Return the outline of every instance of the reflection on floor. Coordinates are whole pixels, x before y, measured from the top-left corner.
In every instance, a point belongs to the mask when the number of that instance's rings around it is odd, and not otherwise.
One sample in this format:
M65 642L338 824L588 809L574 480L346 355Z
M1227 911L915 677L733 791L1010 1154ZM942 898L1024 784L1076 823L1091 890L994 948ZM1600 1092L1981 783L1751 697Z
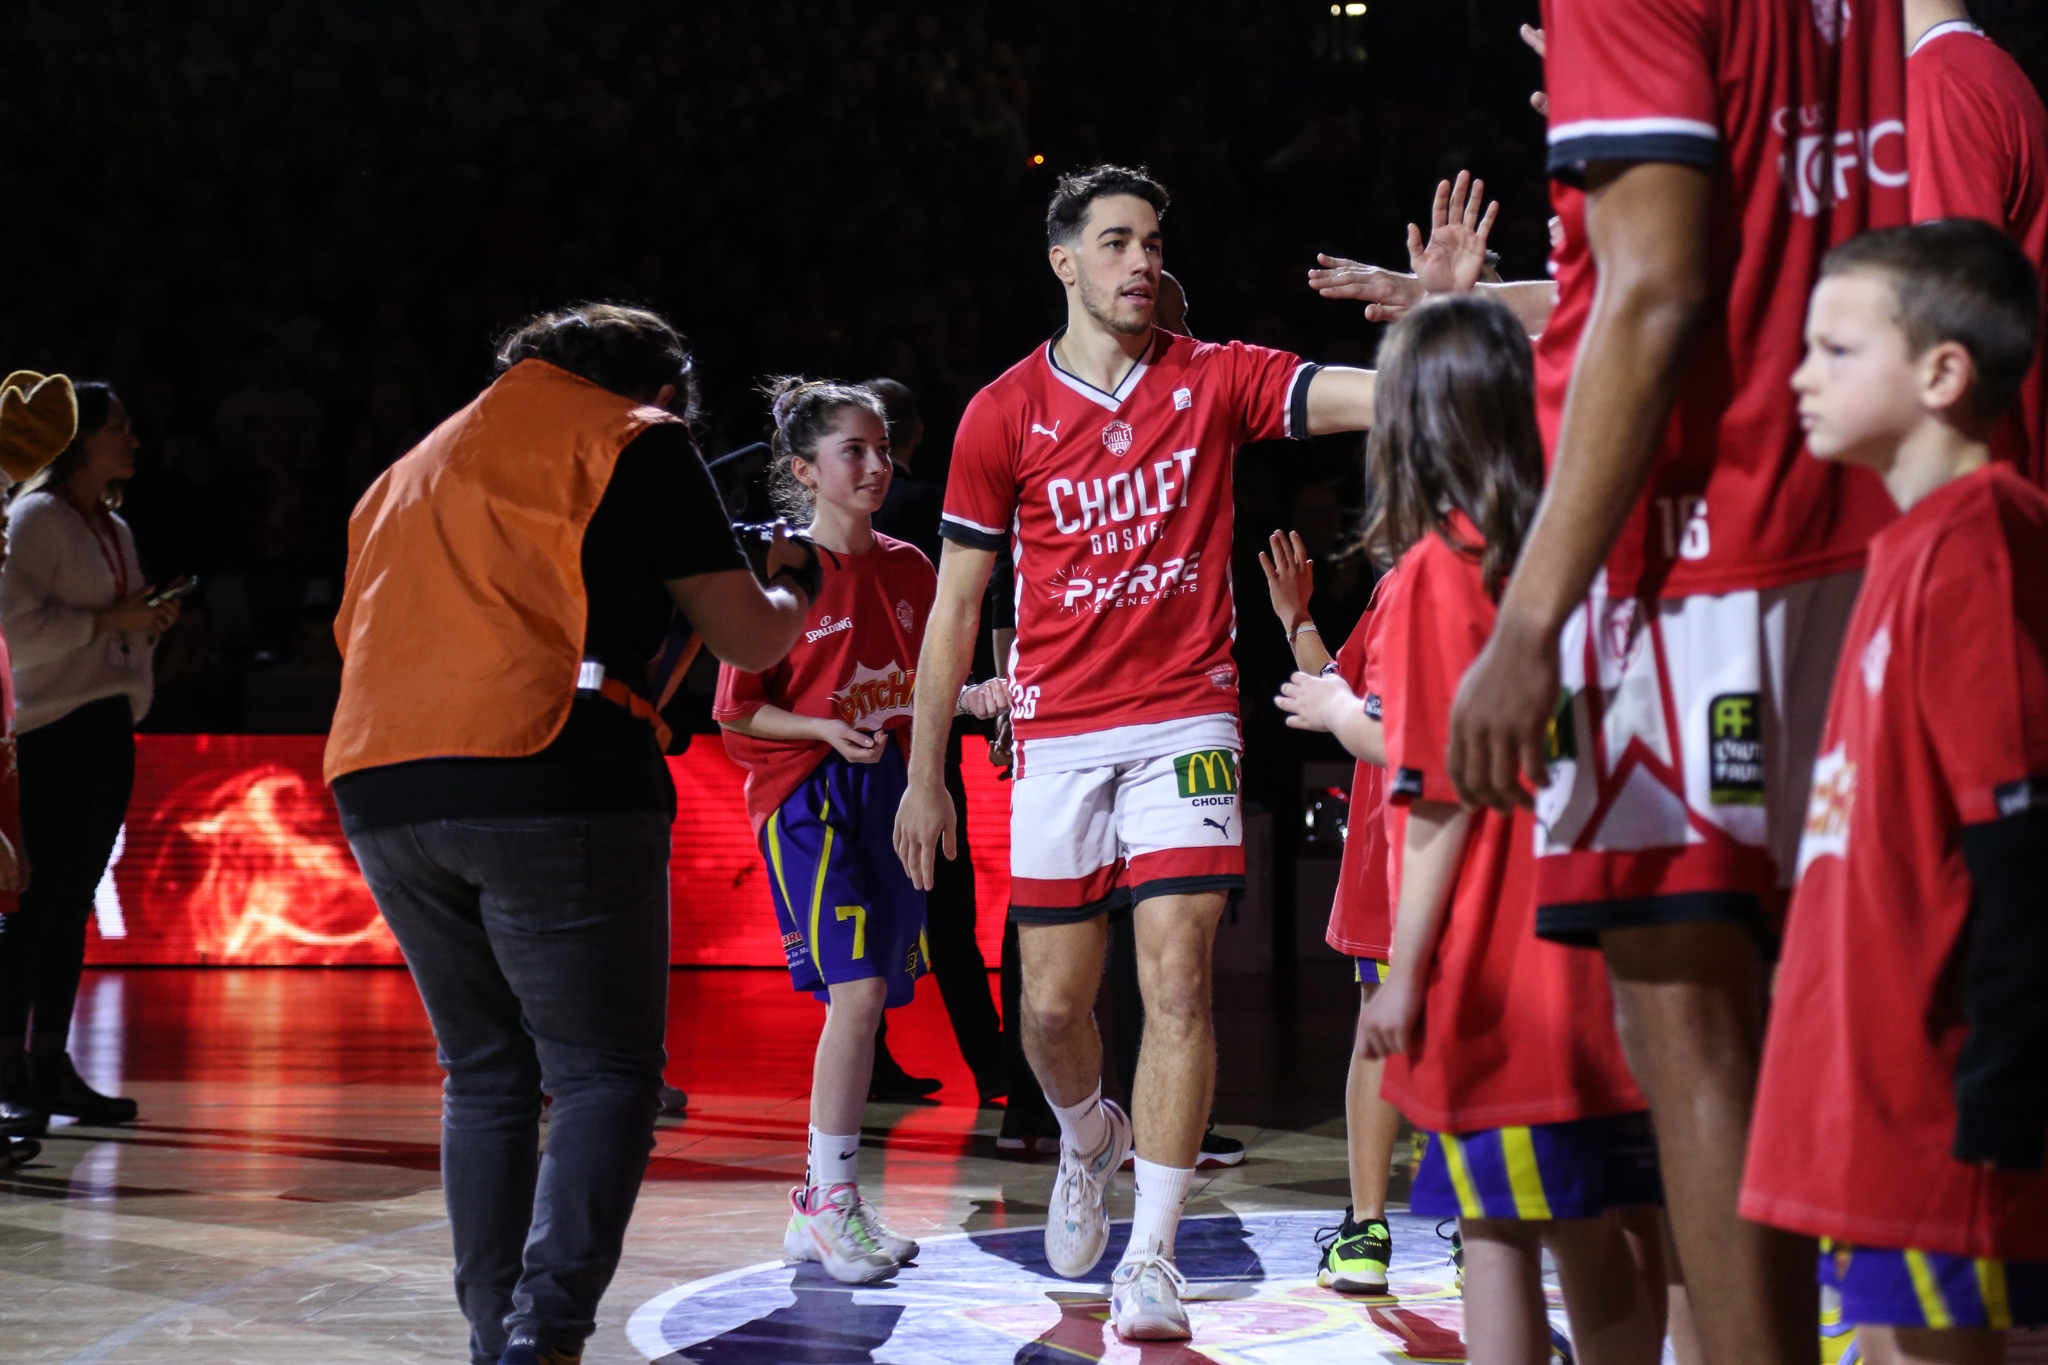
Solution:
M38 1162L0 1178L0 1332L11 1362L384 1362L464 1360L466 1331L453 1305L438 1176L437 1072L430 1034L408 975L401 970L138 970L88 973L73 1040L81 1069L94 1084L136 1096L144 1119L130 1131L57 1127ZM625 1330L636 1309L681 1285L777 1257L789 1186L802 1175L809 1055L821 1009L774 971L678 971L672 980L671 1077L693 1095L689 1118L665 1121L626 1251L586 1358L593 1365L646 1361ZM1229 977L1218 988L1223 1060L1218 1126L1252 1145L1251 1160L1197 1186L1191 1213L1327 1212L1345 1203L1341 1089L1356 995L1341 971L1306 970L1291 984ZM909 1070L946 1080L937 1105L869 1107L862 1169L897 1228L923 1239L1041 1224L1054 1162L998 1156L993 1141L1000 1111L979 1109L930 981L913 1005L891 1017L890 1045ZM822 1360L914 1360L885 1348ZM1441 1259L1440 1242L1425 1232L1413 1249ZM1127 1177L1112 1211L1128 1216Z
M437 1072L423 1012L403 970L254 970L101 971L86 978L73 1048L89 1080L139 1099L144 1120L132 1130L55 1129L38 1162L0 1178L0 1333L8 1361L387 1365L465 1360L466 1330L454 1307L438 1173ZM993 1142L999 1111L978 1109L931 982L891 1023L890 1043L909 1070L945 1079L938 1104L868 1108L862 1178L896 1227L927 1244L920 1261L887 1284L852 1291L778 1262L786 1192L802 1173L808 1059L820 1009L773 971L682 971L672 979L671 1077L692 1092L692 1114L663 1123L626 1252L585 1358L591 1364L858 1365L862 1362L1040 1365L1196 1360L1180 1348L1125 1348L1104 1332L1101 1285L1052 1278L1037 1259L1054 1162L999 1156ZM1181 1264L1194 1280L1200 1359L1277 1365L1293 1361L1462 1360L1445 1247L1430 1223L1396 1215L1396 1300L1346 1301L1313 1287L1314 1234L1346 1201L1341 1092L1356 994L1341 970L1304 969L1284 985L1245 977L1219 981L1220 1129L1250 1144L1245 1165L1200 1178L1191 1196ZM1111 1211L1128 1217L1130 1192L1122 1178ZM2009 1359L2048 1362L2038 1340Z

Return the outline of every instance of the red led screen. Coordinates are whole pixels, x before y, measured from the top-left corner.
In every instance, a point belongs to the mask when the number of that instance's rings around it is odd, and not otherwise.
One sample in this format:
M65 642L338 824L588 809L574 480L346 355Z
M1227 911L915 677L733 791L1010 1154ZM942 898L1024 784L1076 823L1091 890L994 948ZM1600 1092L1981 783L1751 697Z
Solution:
M86 959L95 965L315 965L394 964L402 960L354 864L321 772L323 736L185 736L141 735L134 798L110 874L99 888ZM686 754L669 760L679 796L672 865L671 960L677 965L782 966L783 959L762 867L741 800L742 776L715 737L700 737ZM997 962L1008 888L1008 788L987 764L983 743L970 737L965 767L979 902L978 935L990 966Z

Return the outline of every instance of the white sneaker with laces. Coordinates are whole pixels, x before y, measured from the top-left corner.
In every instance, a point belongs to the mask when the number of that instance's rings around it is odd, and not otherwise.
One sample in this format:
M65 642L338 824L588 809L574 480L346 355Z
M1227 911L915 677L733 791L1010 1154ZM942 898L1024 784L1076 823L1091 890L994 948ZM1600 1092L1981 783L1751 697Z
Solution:
M1188 1286L1171 1259L1144 1252L1138 1258L1124 1262L1113 1274L1111 1285L1111 1317L1119 1336L1128 1341L1155 1341L1188 1340L1193 1335L1180 1298Z
M900 1265L914 1260L920 1249L917 1242L896 1232L885 1223L878 1208L863 1196L858 1199L857 1214L865 1223L871 1238L893 1259Z
M1045 1230L1045 1252L1051 1268L1062 1277L1077 1278L1091 1271L1102 1257L1109 1235L1106 1190L1132 1144L1131 1121L1114 1101L1101 1100L1110 1133L1102 1149L1092 1154L1080 1154L1063 1146Z
M830 1276L843 1283L866 1284L883 1278L898 1269L900 1262L881 1244L860 1212L861 1200L856 1185L842 1183L823 1190L807 1190L801 1187L791 1190L792 1216L785 1233L783 1248L789 1260L819 1262Z

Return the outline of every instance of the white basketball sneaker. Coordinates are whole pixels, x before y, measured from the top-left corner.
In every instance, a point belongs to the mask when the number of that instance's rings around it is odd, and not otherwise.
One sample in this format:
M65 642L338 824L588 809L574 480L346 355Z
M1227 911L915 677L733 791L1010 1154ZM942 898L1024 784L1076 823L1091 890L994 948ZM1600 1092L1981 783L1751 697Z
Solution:
M861 1201L856 1185L842 1182L827 1189L809 1191L800 1187L791 1191L792 1217L784 1235L784 1253L790 1260L819 1262L830 1276L843 1283L862 1284L877 1281L896 1270L900 1263L878 1240L860 1211Z
M1114 1101L1101 1100L1110 1133L1102 1149L1092 1154L1079 1154L1062 1145L1060 1165L1052 1195L1045 1232L1045 1252L1051 1268L1062 1277L1077 1278L1091 1271L1102 1257L1109 1235L1106 1190L1132 1144L1131 1121Z
M1180 1298L1188 1286L1171 1260L1145 1252L1136 1259L1126 1261L1115 1270L1111 1284L1111 1317L1119 1336L1128 1341L1167 1341L1191 1339L1191 1328Z
M897 1233L885 1223L878 1208L863 1196L858 1199L857 1214L865 1223L871 1238L900 1265L914 1260L920 1249L916 1241Z

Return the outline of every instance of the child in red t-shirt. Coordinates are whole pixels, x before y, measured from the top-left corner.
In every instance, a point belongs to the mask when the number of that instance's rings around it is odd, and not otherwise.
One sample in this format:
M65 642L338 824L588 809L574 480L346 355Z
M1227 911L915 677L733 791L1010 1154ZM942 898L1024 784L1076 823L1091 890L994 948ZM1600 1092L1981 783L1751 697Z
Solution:
M1540 1281L1543 1249L1555 1257L1582 1359L1656 1362L1663 1339L1662 1271L1654 1206L1662 1200L1645 1105L1620 1050L1605 971L1597 956L1535 938L1531 817L1459 808L1446 771L1448 717L1456 685L1493 630L1496 595L1534 513L1543 461L1534 416L1531 355L1521 324L1500 304L1467 296L1435 302L1402 318L1383 342L1369 458L1381 501L1368 537L1380 557L1400 561L1394 585L1374 611L1396 911L1388 979L1360 1019L1366 1053L1387 1058L1385 1095L1432 1138L1411 1193L1412 1212L1457 1217L1465 1251L1465 1337L1473 1360L1528 1360L1547 1354L1548 1322ZM1341 678L1295 675L1279 698L1292 726L1333 731L1356 754L1366 753L1366 707Z
M713 714L724 729L728 753L747 770L746 803L760 843L792 984L829 1001L814 1063L806 1187L794 1191L784 1251L794 1259L819 1261L838 1280L859 1284L884 1277L916 1254L916 1243L891 1232L857 1186L860 1121L871 1080L876 1030L885 1008L909 1003L916 978L930 969L924 941L925 896L911 885L892 846L893 822L905 783L904 758L922 636L936 587L935 570L918 548L874 533L871 523L893 476L883 406L871 390L832 382L785 379L774 384L773 477L784 512L810 523L804 534L817 548L822 576L807 628L785 661L761 675L722 666Z
M1298 669L1312 675L1334 674L1365 700L1364 716L1355 723L1363 746L1353 776L1339 879L1325 941L1352 960L1361 995L1360 1018L1386 978L1392 928L1388 857L1382 808L1383 760L1373 654L1375 613L1369 609L1333 658L1306 607L1313 592L1313 568L1299 534L1275 531L1260 558L1274 609L1283 624ZM1317 1284L1348 1294L1386 1294L1393 1243L1385 1212L1391 1165L1402 1114L1381 1095L1383 1061L1365 1052L1363 1030L1356 1031L1346 1086L1346 1130L1351 1202L1338 1226L1323 1230ZM1375 587L1374 606L1388 591L1391 573Z
M1874 538L1841 656L1815 770L1754 1114L1740 1210L1744 1217L1821 1239L1820 1271L1872 1362L2000 1360L2004 1328L2048 1323L2048 846L2048 497L1990 456L1990 442L2032 362L2039 316L2037 280L2021 249L1987 223L1954 219L1862 235L1828 255L1809 307L1806 358L1793 379L1813 455L1878 471L1903 515Z

